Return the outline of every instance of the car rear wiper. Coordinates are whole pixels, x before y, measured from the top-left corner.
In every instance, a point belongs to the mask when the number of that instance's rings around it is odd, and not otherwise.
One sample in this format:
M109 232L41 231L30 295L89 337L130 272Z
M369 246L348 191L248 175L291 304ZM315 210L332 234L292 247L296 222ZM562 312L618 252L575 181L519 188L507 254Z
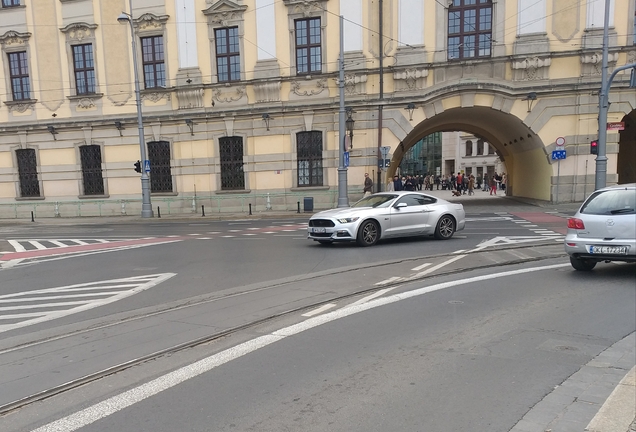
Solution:
M611 209L610 214L615 214L630 213L634 213L636 209L632 208L622 208L624 209L620 209L612 210Z

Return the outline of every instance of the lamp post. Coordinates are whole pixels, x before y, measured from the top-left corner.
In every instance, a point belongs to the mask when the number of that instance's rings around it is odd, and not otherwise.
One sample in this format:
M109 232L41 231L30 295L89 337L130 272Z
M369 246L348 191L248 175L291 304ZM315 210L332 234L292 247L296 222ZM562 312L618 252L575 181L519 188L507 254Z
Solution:
M350 108L346 110L347 115L347 119L345 123L345 127L348 134L349 140L349 149L353 149L353 133L355 121L352 118L353 110Z
M140 89L137 60L137 49L133 23L132 10L132 0L129 0L130 14L123 12L118 16L117 21L121 24L125 24L126 22L130 25L132 42L133 64L134 80L136 100L137 117L140 151L140 155L143 165L141 175L142 197L142 205L141 218L153 218L153 213L150 195L149 177L145 169L145 162L147 158L146 153L142 113Z
M347 175L347 168L345 165L345 126L344 79L345 81L344 70L344 18L341 14L339 18L340 38L339 79L339 144L338 142L339 154L338 179L338 201L337 208L349 207Z

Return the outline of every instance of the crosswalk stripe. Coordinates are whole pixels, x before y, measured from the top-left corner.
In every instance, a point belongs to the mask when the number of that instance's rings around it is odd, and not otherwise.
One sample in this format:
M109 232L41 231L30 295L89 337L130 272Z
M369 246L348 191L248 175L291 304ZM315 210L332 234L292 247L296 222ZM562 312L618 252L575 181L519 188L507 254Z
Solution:
M47 247L43 245L38 241L30 241L28 242L38 250L43 250L47 249Z
M70 246L66 244L61 242L62 241L52 240L47 240L51 243L59 247L68 247Z
M21 245L19 241L15 240L8 240L8 243L14 248L16 252L26 252L26 249Z

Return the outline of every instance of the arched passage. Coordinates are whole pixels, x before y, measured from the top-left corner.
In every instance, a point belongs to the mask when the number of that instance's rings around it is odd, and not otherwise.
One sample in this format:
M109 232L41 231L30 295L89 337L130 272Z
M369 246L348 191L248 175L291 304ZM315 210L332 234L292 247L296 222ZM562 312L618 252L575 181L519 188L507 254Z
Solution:
M625 125L624 130L619 132L619 151L617 164L618 184L636 183L636 110L633 110L621 120Z
M508 177L507 191L511 195L539 199L547 201L551 199L551 186L553 171L544 145L540 137L514 115L486 107L462 107L449 109L420 122L403 140L394 152L387 175L390 179L396 171L406 151L414 145L423 137L436 132L461 131L470 133L485 140L495 147L499 156L506 166Z

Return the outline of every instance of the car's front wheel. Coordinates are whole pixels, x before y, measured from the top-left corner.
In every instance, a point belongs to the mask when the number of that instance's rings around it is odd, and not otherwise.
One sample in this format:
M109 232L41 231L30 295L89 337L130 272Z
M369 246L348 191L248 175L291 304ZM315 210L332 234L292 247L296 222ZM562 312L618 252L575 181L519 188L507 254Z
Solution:
M443 215L439 220L436 227L435 234L435 238L441 240L445 240L450 239L453 235L455 231L455 221L452 217L448 215Z
M377 243L380 235L379 228L378 224L374 221L366 221L362 223L358 231L357 240L358 245L363 246L371 246Z
M573 268L578 271L591 271L595 266L596 265L596 261L591 260L587 260L570 256L570 261Z

